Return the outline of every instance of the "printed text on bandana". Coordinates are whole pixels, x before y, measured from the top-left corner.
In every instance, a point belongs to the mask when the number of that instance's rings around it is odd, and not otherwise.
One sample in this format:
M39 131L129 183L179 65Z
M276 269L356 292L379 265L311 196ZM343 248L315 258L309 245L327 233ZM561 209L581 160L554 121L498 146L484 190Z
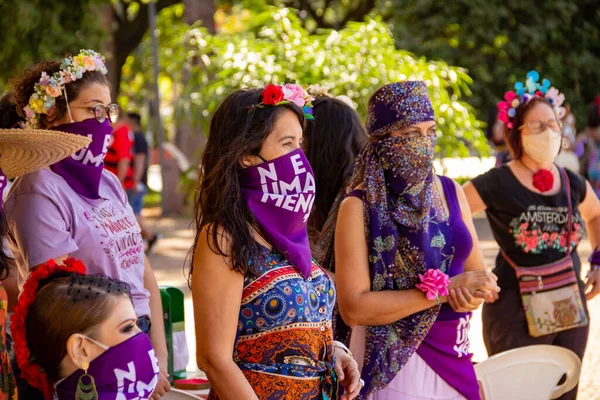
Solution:
M278 178L277 171L273 163L269 163L267 168L259 167L258 169L263 195L260 202L267 204L272 204L278 207L296 213L301 211L304 215L304 223L308 218L314 201L315 191L315 184L313 175L305 169L301 156L297 154L291 157L290 161L294 171L294 177L291 182L286 182Z
M138 378L136 368L134 362L132 361L127 364L127 369L123 369L115 368L114 371L118 386L118 390L116 400L124 400L131 399L130 395L134 394L138 396L132 399L135 400L147 400L153 392L157 384L158 380L159 367L158 360L153 349L148 354L151 360L154 373L153 379L149 382L145 382Z
M105 157L108 151L109 144L113 135L106 135L103 145L103 149L101 153L96 155L93 154L92 150L86 147L72 154L71 157L73 159L80 162L85 165L93 165L97 167L102 165ZM88 138L93 139L93 135L87 135Z

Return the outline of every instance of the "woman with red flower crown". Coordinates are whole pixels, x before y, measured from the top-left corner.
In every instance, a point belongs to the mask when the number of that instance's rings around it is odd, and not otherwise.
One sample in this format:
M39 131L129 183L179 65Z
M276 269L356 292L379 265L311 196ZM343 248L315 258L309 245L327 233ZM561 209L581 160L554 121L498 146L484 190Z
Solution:
M483 331L485 344L490 355L523 346L538 344L549 344L567 347L583 358L589 332L586 300L590 300L600 293L600 252L596 250L590 259L591 267L584 284L580 276L581 263L576 249L583 235L583 223L587 228L593 249L600 245L600 203L589 183L582 177L568 170L562 170L553 163L561 148L561 124L564 96L545 79L540 82L537 71L530 71L525 84L517 82L514 92L506 92L504 100L498 104L499 117L506 125L505 137L515 161L491 170L467 183L464 190L473 213L485 210L493 232L501 250L494 270L501 288L498 299L492 304L485 304L483 310ZM577 388L559 398L576 399ZM533 289L526 279L534 279Z
M315 185L313 172L301 148L305 119L313 120L311 98L298 84L270 85L263 89L238 90L227 97L215 112L211 122L207 145L203 157L196 208L196 233L190 277L196 327L198 365L206 374L211 384L209 399L283 399L306 400L329 399L350 400L356 397L361 387L356 363L345 346L332 338L332 312L336 299L335 285L329 275L312 259L307 230L307 222L314 201ZM338 397L338 384L345 392Z

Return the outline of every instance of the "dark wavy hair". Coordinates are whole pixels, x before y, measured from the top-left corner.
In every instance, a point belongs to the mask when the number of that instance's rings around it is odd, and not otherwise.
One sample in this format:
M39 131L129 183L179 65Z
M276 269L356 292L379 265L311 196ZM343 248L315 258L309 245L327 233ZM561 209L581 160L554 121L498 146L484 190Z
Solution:
M42 72L46 72L50 76L60 70L61 61L44 61L27 70L20 76L10 80L13 90L13 100L16 106L16 109L21 118L25 119L25 113L23 109L28 105L30 96L34 93L34 89L35 85L40 79ZM65 85L67 96L70 103L76 100L82 90L94 83L110 87L110 84L105 75L98 71L88 71L83 74L81 79L78 79ZM64 94L56 98L55 105L57 113L55 118L60 119L67 113L67 109ZM37 128L45 129L50 127L47 114L41 114L39 120L39 125Z
M255 271L248 265L252 257L260 248L253 235L251 228L258 230L255 219L242 197L241 180L243 156L259 154L265 140L271 133L280 115L287 110L294 112L302 126L306 123L302 109L292 103L276 106L254 107L262 101L262 89L248 89L237 91L228 96L218 108L212 118L206 147L202 158L200 176L195 201L195 224L196 238L191 253L190 279L193 272L194 255L203 230L206 226L209 237L209 246L214 253L231 258L231 268L245 276L254 275ZM222 235L229 239L228 248L222 248Z
M354 109L339 99L328 97L319 97L313 101L315 121L309 121L305 130L303 147L314 172L317 193L313 209L308 223L310 232L319 232L322 228L336 197L345 185L352 174L355 159L366 144L368 139L366 131L358 115Z

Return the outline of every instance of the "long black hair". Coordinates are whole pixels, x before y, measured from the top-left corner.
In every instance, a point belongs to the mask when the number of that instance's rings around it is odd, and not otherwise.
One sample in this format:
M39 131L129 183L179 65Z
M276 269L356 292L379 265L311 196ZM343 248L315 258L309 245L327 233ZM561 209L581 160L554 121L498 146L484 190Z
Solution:
M207 228L210 248L214 253L231 258L231 268L245 276L256 274L248 262L259 249L250 227L257 228L255 219L242 197L241 181L242 161L244 156L258 154L265 140L271 133L280 115L287 110L294 112L303 127L306 120L302 109L292 103L275 106L256 107L262 100L262 89L247 89L237 91L228 96L218 108L212 118L206 147L202 158L200 175L195 202L195 219L196 237L191 251L192 259L189 278L193 272L194 255L203 230ZM222 248L222 235L229 239L228 248Z
M12 93L6 93L0 100L0 128L5 129L19 128L19 124L24 121L17 112L16 106L14 103ZM9 273L10 261L8 256L4 252L3 242L6 234L6 229L7 229L5 216L3 206L0 215L0 280L6 279ZM3 200L0 196L0 201L4 201Z
M314 172L316 187L316 197L313 209L309 221L309 228L311 232L318 232L322 229L334 201L340 191L344 187L351 175L356 157L367 143L367 135L364 127L356 111L342 100L329 97L319 97L313 101L315 121L309 121L305 130L303 148Z

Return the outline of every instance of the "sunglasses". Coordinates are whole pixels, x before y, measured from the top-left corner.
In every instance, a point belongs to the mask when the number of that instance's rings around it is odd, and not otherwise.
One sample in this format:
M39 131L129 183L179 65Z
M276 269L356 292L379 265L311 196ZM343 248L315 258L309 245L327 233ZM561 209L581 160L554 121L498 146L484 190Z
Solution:
M87 109L94 113L95 118L99 123L103 123L108 117L111 123L116 123L119 117L120 108L117 104L113 103L106 106L102 104L97 104L92 107L70 107L72 108Z

